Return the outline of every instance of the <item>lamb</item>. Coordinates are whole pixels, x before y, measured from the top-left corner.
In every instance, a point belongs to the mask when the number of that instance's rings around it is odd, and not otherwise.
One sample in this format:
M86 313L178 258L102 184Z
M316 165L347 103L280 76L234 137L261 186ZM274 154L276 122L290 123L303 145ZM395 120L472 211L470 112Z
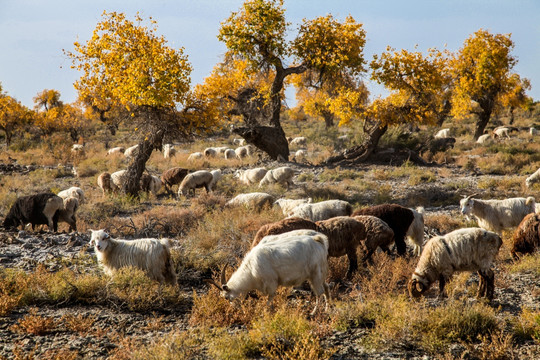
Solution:
M349 216L352 212L352 206L348 202L340 200L328 200L323 202L302 204L296 207L286 215L289 217L298 217L314 221L319 221L338 216Z
M408 285L409 293L411 297L417 298L427 291L433 282L439 280L439 297L445 297L444 286L455 271L478 271L480 281L477 296L492 299L494 295L494 274L491 267L502 244L502 239L498 234L479 228L464 228L453 231L443 236L436 236L428 241L421 255L416 268Z
M388 248L394 241L394 232L386 222L374 216L364 215L353 216L353 218L364 225L366 235L366 239L364 243L366 250L363 260L364 263L370 260L372 255L378 247L389 254L390 252Z
M284 166L268 171L259 183L259 187L270 184L274 184L276 183L287 187L287 190L290 185L294 185L292 179L295 174L294 170L290 167Z
M84 193L84 192L81 188L77 187L71 187L71 188L61 191L56 195L60 197L64 200L68 198L69 197L75 197L80 201L78 202L83 203L85 198Z
M226 203L226 206L243 206L256 209L256 210L260 210L266 206L270 206L274 200L273 196L266 193L257 192L253 193L246 193L237 195Z
M420 256L422 250L424 237L424 217L425 211L423 207L418 207L416 210L410 209L413 213L414 219L407 231L406 236L409 241L413 246L414 250L413 251L414 255Z
M115 147L113 148L112 148L107 151L107 155L110 155L123 153L125 152L125 148L123 147Z
M347 274L349 279L358 268L357 255L356 256L357 248L366 238L366 231L364 225L360 222L350 217L342 216L322 221L314 222L300 218L290 218L262 226L256 234L252 243L252 248L269 235L276 235L286 233L294 230L305 229L317 231L327 236L329 244L328 253L328 257L340 257L347 254L349 262L349 268Z
M302 147L306 147L307 145L307 141L306 137L295 137L288 143L292 146Z
M406 251L405 237L414 221L415 216L412 210L397 204L383 204L357 210L353 212L352 216L367 215L376 216L388 224L394 233L394 241L397 252L400 255L404 255Z
M491 139L491 135L487 134L484 134L480 136L479 137L476 142L476 143L480 144L484 144L490 141Z
M139 145L138 144L133 146L132 146L128 148L124 151L124 155L128 158L132 158L136 156L137 154L138 149Z
M69 231L77 231L75 214L79 206L79 202L78 198L74 197L69 197L63 200L63 208L58 210L58 222L66 222L69 226Z
M170 158L176 155L176 150L172 144L164 144L163 147L163 155L165 159Z
M236 159L238 158L236 154L235 150L231 149L226 149L224 152L224 157L229 160Z
M203 158L203 154L200 152L194 152L189 155L187 160L189 161L193 161L198 160Z
M151 175L147 174L142 174L141 178L140 179L140 187L141 191L146 192L151 192L155 195L157 196L157 192L160 190L162 183L160 179L156 176Z
M287 216L287 214L291 213L294 208L302 204L311 203L312 203L312 198L302 199L289 199L281 198L274 202L275 206L281 209L283 215Z
M253 290L257 290L268 296L268 304L271 304L278 286L292 286L299 285L307 280L310 284L317 299L311 315L315 314L317 310L320 296L324 294L326 301L326 310L331 299L328 285L325 281L328 270L327 258L328 250L328 240L326 236L317 232L309 230L299 230L278 235L265 237L261 242L247 253L239 267L226 282L224 266L221 273L221 285L210 279L205 281L215 286L221 291L222 296L231 301Z
M446 128L438 131L434 136L435 139L447 138L450 137L450 129Z
M179 167L175 167L169 169L162 173L161 178L160 176L161 181L165 187L166 191L170 193L173 185L180 184L187 174L188 174L189 170L184 168Z
M17 198L15 202L10 209L3 223L3 228L15 228L22 224L23 230L27 223L31 223L33 231L36 225L47 224L50 232L51 231L57 232L58 216L58 210L63 209L64 204L62 198L52 193L40 193L38 194L25 196Z
M268 171L264 168L256 168L252 169L248 169L243 171L242 170L238 170L236 171L234 176L239 179L240 182L244 184L249 185L256 183L258 183L263 179L267 172Z
M514 234L512 240L512 245L511 254L514 259L516 259L520 256L517 254L528 254L532 253L540 248L540 214L533 214L529 214L522 220Z
M527 177L525 181L527 188L530 188L532 184L536 183L540 181L540 168L532 174L528 177Z
M477 193L460 200L461 212L465 215L474 216L480 227L500 234L503 229L515 227L520 223L527 214L535 212L535 200L533 197L523 198L512 198L501 200L482 200L473 198Z
M211 192L212 188L211 187L214 177L209 171L204 170L200 170L189 174L184 178L179 187L178 192L178 196L182 195L186 196L190 190L195 194L195 188L205 187L207 193Z
M113 239L103 230L91 230L91 236L90 245L93 245L95 250L98 261L107 275L112 276L119 268L132 266L143 270L150 278L158 281L176 285L176 275L170 253L171 240L164 238L165 239L146 238L134 240Z
M116 192L119 190L117 186L113 183L111 178L111 174L107 172L103 172L98 176L97 181L98 186L102 189L103 195L110 193Z

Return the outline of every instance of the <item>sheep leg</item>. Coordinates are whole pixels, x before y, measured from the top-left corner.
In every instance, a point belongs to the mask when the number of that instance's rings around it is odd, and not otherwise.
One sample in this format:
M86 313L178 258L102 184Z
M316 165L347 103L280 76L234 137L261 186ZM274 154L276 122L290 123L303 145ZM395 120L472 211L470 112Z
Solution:
M494 296L494 272L490 269L489 269L482 273L484 274L485 288L484 295L487 299L492 300Z
M486 296L487 285L485 277L485 274L482 273L482 271L478 271L479 277L480 277L479 282L479 284L477 294L477 298L479 298L485 296Z
M447 281L444 275L440 275L439 280L439 296L438 294L439 299L441 299L446 297L446 294L444 288L446 284Z
M326 303L325 311L328 312L328 308L331 301L331 299L330 290L328 285L325 281L325 283L323 283L324 289L324 291Z
M358 264L356 252L355 248L354 251L350 250L348 251L347 255L349 262L349 268L347 274L347 279L351 278L354 272L358 270Z
M405 255L406 251L405 236L405 234L395 234L395 240L394 240L397 253L401 256Z

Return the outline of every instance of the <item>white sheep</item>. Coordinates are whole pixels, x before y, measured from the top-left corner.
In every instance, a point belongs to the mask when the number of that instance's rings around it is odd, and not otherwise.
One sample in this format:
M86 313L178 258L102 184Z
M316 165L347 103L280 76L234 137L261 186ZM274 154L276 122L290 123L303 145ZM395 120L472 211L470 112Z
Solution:
M540 134L540 131L537 129L533 127L530 127L529 132L529 133L531 136L535 136L539 134Z
M114 185L119 189L122 189L127 180L127 170L120 170L111 174L111 180Z
M230 149L226 149L223 154L224 154L225 159L231 160L234 159L238 159L238 157L235 151L236 150Z
M302 149L300 149L295 152L294 158L296 161L300 161L304 160L307 155L307 154L306 150Z
M217 153L216 149L212 147L209 147L205 149L203 153L205 157L214 157L218 154Z
M419 207L416 209L410 209L414 215L414 219L409 228L406 234L407 239L414 249L413 251L414 255L419 256L421 254L424 241L424 217L425 211L423 207Z
M540 181L540 168L532 174L528 177L527 177L525 181L526 185L528 188L532 186L531 185Z
M243 146L239 147L234 150L237 157L241 159L244 158L248 157L250 153L249 148L248 146Z
M476 142L476 143L480 144L484 144L489 142L491 139L491 135L489 134L484 134L480 136L479 137Z
M237 170L234 175L237 179L238 178L240 182L244 184L249 185L256 183L258 183L263 179L267 172L268 171L264 168L256 168L252 169L242 170Z
M305 199L289 199L283 198L277 199L274 203L274 205L280 209L285 216L293 211L293 209L300 205L308 203L312 203L312 197Z
M70 197L75 197L80 201L78 202L83 203L85 199L84 192L80 187L71 187L67 189L62 191L61 191L56 195L60 197L64 200Z
M204 155L200 152L194 152L189 155L187 159L189 161L193 161L197 160L202 159Z
M176 150L173 144L164 144L163 147L163 155L165 159L170 158L176 155Z
M210 190L213 190L218 181L222 178L222 174L220 169L216 169L209 172L211 173L213 178L212 179L211 183L209 185Z
M307 145L307 141L306 137L295 137L288 143L292 146L302 147L306 147Z
M115 147L113 148L112 148L107 151L107 155L118 154L126 152L124 147Z
M342 200L328 200L323 202L302 204L297 206L287 214L287 217L298 217L314 221L319 221L338 216L350 216L352 212L352 207L350 203Z
M297 230L278 235L265 236L258 245L254 247L247 253L238 269L237 269L226 282L225 267L221 271L221 284L217 284L214 280L206 280L211 284L216 286L221 292L221 296L231 301L253 290L257 290L268 296L268 305L271 303L278 286L296 286L308 280L316 297L315 307L310 314L314 315L318 307L320 296L324 295L326 299L326 311L331 299L328 285L325 281L328 271L327 257L328 253L328 238L323 234L310 230Z
M90 245L93 245L95 250L98 261L107 275L112 275L119 269L123 267L135 267L141 269L151 278L160 282L165 282L176 285L176 275L170 254L171 241L165 238L163 239L147 238L134 240L112 239L104 230L91 230L91 236Z
M68 197L63 200L63 208L58 210L58 222L66 222L69 226L69 231L77 231L75 214L79 206L79 201L77 197Z
M438 139L442 138L446 138L450 137L450 129L446 128L438 131L434 136L434 138Z
M480 282L477 296L492 299L494 292L494 274L491 267L502 244L502 239L498 234L479 228L463 228L449 233L443 236L437 236L429 240L423 250L416 268L408 285L408 289L411 297L418 297L428 290L433 282L439 280L439 297L443 297L445 285L455 271L478 271L480 278Z
M274 184L276 183L289 188L290 185L294 185L292 179L296 172L290 167L284 166L268 171L259 183L259 187L270 184Z
M510 138L510 129L505 127L500 127L493 130L493 136L496 138L501 138L505 137L506 138Z
M465 215L474 216L477 220L480 227L500 234L503 229L510 228L518 226L521 221L527 214L535 212L535 200L533 197L523 198L512 198L501 200L482 200L472 198L477 194L473 194L460 200L461 212Z
M128 158L132 158L136 156L139 146L138 144L136 145L134 145L128 148L124 151L124 155Z
M191 190L195 195L195 188L205 187L207 193L211 192L212 190L211 186L214 178L212 174L208 171L204 170L200 170L189 174L184 178L179 186L178 192L178 196L184 195L185 197Z
M259 210L266 206L270 206L274 200L273 196L269 194L260 192L253 193L249 193L239 194L232 199L227 202L225 206L242 206Z

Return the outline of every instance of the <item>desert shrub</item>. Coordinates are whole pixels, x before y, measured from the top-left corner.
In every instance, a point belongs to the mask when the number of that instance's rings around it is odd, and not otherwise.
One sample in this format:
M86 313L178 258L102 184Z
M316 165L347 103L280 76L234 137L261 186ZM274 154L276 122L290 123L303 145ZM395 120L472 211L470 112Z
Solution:
M522 257L518 261L514 263L509 266L509 271L512 273L521 273L530 272L540 277L540 253L534 253L536 254L526 255Z
M97 319L95 315L75 314L67 313L60 318L59 323L64 325L69 331L75 332L81 334L87 334L90 330Z
M134 215L132 219L134 227L132 235L137 238L144 237L181 237L186 235L195 224L202 214L191 210L168 206L155 206L150 209Z
M333 169L325 169L318 175L318 179L323 182L338 182L347 179L355 179L362 176L362 173L358 171L350 169L342 169L338 167Z
M524 308L519 316L511 319L509 322L512 329L512 333L515 339L521 341L534 340L538 344L540 344L540 311Z
M430 229L435 229L440 235L445 234L460 228L467 227L467 225L464 220L461 216L455 216L444 214L426 214L424 218L425 226Z
M55 320L51 317L43 316L37 314L37 308L31 308L28 315L26 315L15 324L10 327L12 331L24 334L40 335L41 336L53 331L57 324Z
M196 329L188 331L170 333L162 336L150 345L138 344L129 349L122 348L116 353L126 353L126 350L129 350L129 359L136 360L161 359L172 360L194 359L199 358L211 334L207 331L203 331ZM115 358L122 358L118 356Z

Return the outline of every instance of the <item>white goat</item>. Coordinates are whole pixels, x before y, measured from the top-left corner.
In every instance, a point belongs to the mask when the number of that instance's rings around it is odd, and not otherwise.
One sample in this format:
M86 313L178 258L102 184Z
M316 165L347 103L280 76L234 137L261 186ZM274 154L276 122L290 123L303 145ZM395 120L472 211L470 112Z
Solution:
M328 238L323 234L310 230L298 230L278 235L265 236L258 245L254 247L247 253L238 269L232 274L228 281L225 279L225 266L221 273L221 286L213 280L206 280L221 290L221 295L231 301L252 290L257 290L268 296L268 305L271 303L278 286L296 286L308 280L317 299L311 315L315 315L319 302L319 296L324 295L326 299L326 310L331 299L328 286L325 281L328 270L327 258L328 254Z
M213 174L208 171L204 170L200 170L186 175L179 186L178 192L178 196L184 195L185 197L191 190L194 194L196 188L205 187L207 193L212 192L212 184L214 179Z
M425 211L423 207L419 207L415 210L411 209L414 215L414 219L409 228L406 234L406 236L410 243L414 248L413 252L416 256L420 256L422 250L424 239L424 217Z
M539 169L536 171L528 177L527 177L525 181L526 185L528 188L532 186L531 185L540 181L540 169Z
M93 245L95 250L98 261L107 275L113 275L115 271L121 268L130 266L138 268L146 272L149 277L160 282L167 282L174 285L176 284L176 276L170 254L170 249L171 243L169 239L162 239L148 238L133 240L113 239L103 230L91 230L91 236L90 245Z
M535 200L533 197L523 198L512 198L501 200L482 200L472 198L477 194L474 194L461 199L460 204L462 214L476 217L479 226L487 230L493 231L500 234L503 229L510 228L518 226L521 221L527 214L535 212Z
M428 290L432 282L439 281L439 296L443 298L445 285L455 271L478 271L480 278L480 282L477 296L492 299L494 291L494 274L491 267L502 243L501 237L496 233L479 228L463 228L449 233L443 236L436 236L428 241L423 251L408 287L411 297L418 297Z
M296 206L294 209L287 214L289 218L294 217L298 217L314 221L319 221L338 216L350 216L352 212L352 206L348 202L341 200L329 200L316 203L307 203Z

